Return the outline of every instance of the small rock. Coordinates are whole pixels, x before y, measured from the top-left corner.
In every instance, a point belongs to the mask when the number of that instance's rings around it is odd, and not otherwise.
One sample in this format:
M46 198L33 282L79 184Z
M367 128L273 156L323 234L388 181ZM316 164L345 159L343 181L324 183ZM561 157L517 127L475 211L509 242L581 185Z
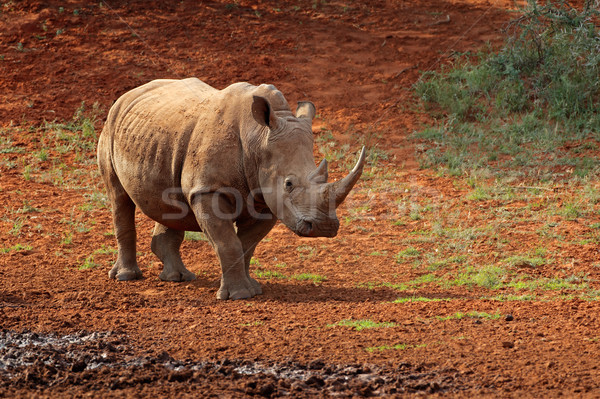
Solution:
M514 342L510 341L503 341L502 344L503 347L506 348L514 348Z
M168 382L182 382L190 379L193 375L191 370L184 370L182 371L174 371L169 374L167 378Z
M169 354L168 352L164 351L160 353L157 358L158 361L164 363L170 361L174 360L173 359Z
M269 381L269 383L262 385L258 391L259 395L266 397L270 397L273 394L275 390L275 386L271 383Z
M507 314L509 315L506 315L505 320L508 321L513 321L514 319L514 318L511 314Z
M312 385L316 386L321 387L326 384L325 383L324 381L321 377L314 375L313 375L307 379L306 382L307 385Z
M340 371L340 374L343 375L347 375L352 376L357 374L358 373L358 369L354 367L349 366Z
M233 364L231 360L227 358L226 358L222 360L222 365L225 366L233 365ZM249 363L245 365L250 365L253 363L249 362L251 363Z
M217 372L222 374L225 375L229 375L233 374L234 368L231 366L218 366L216 369Z
M307 387L304 383L297 381L296 381L291 384L291 390L296 392L300 392L304 391Z
M37 378L35 374L36 373L29 370L26 370L25 375L25 381L30 382L32 382L36 380Z
M313 361L308 364L308 369L313 370L318 370L322 369L325 365L323 361L319 359Z
M417 383L409 387L417 391L424 391L428 390L430 386L428 383L423 382L421 383Z
M284 379L280 379L278 383L281 388L288 389L290 388L290 382Z
M360 396L365 397L369 397L373 395L373 393L371 389L371 387L367 386L363 387L358 389Z
M85 370L87 366L85 362L81 361L76 361L76 362L72 364L70 370L73 372L80 372Z
M344 383L338 380L335 380L331 382L328 382L329 389L334 392L340 392L344 390L346 388L345 387Z

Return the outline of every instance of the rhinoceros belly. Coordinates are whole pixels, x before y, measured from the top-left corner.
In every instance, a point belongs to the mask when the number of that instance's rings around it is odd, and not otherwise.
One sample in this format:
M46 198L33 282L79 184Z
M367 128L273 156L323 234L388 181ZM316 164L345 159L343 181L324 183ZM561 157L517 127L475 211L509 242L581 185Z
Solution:
M169 227L181 230L198 230L199 226L194 215L189 206L181 185L180 175L181 171L180 161L176 156L168 140L161 140L161 136L155 136L140 140L132 135L127 142L127 146L115 145L113 163L117 175L124 189L140 210L150 218ZM131 147L135 147L138 151L132 151Z

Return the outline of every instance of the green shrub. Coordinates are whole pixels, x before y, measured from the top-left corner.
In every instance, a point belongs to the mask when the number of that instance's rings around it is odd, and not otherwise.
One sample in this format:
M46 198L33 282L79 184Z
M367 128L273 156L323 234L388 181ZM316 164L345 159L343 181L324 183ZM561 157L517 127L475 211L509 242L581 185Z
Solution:
M522 16L509 24L504 45L497 51L487 48L476 54L461 55L450 65L437 72L425 72L415 86L416 93L423 101L429 111L442 116L438 126L426 128L415 136L429 143L422 157L421 165L425 167L445 166L453 175L499 161L497 167L532 167L532 174L536 173L535 169L552 168L544 154L554 151L569 141L592 138L600 140L600 30L597 25L600 18L600 12L589 0L578 10L562 0L539 3L534 0L529 0ZM589 163L574 155L567 149L553 160L557 166L565 158L578 165L575 175L582 177L598 170L597 166L589 167Z

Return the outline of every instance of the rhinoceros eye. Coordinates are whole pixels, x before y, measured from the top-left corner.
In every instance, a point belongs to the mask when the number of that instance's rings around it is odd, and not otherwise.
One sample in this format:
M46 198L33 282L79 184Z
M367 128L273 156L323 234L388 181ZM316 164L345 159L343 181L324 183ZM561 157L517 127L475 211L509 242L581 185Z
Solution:
M289 178L287 178L284 183L286 190L291 191L293 189L294 185L291 179Z

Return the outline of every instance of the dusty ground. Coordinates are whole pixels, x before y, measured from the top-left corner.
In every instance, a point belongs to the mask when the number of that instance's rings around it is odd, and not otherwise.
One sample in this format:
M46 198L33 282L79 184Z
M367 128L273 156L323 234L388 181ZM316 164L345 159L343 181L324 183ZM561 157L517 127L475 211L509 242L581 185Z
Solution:
M477 49L487 42L497 44L514 3L507 1L413 1L328 2L164 1L150 9L146 1L8 1L0 5L0 199L4 212L0 226L0 397L112 396L319 396L415 395L515 397L600 396L598 293L598 201L584 201L568 183L530 189L520 183L516 196L473 200L468 182L417 167L418 144L409 135L428 119L410 92L421 71L437 69L454 53ZM81 128L81 118L66 127L83 101L98 133L110 104L125 91L155 78L179 78L195 76L220 89L236 81L276 84L291 103L308 98L317 105L315 157L333 156L334 177L339 177L354 157L335 152L342 148L350 155L364 143L375 150L364 178L341 211L342 227L335 239L301 239L279 224L257 249L255 268L265 294L247 301L216 301L219 278L218 262L207 242L197 238L184 241L184 261L199 277L191 283L168 283L158 280L161 266L148 247L152 223L139 214L139 260L145 279L121 284L107 278L116 245L109 215L94 164L94 133ZM489 265L506 266L510 276L527 275L528 287L460 282L459 276L495 277ZM577 204L579 213L568 213Z

